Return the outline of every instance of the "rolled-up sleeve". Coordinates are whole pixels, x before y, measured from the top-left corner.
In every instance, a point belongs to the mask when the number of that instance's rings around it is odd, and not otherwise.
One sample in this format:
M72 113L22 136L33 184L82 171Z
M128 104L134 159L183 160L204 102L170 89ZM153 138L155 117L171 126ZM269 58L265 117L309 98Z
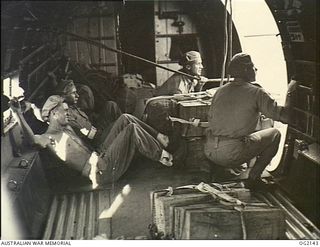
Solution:
M258 107L259 111L267 117L277 121L281 120L280 119L280 117L281 111L283 107L282 106L278 106L277 102L271 97L269 93L267 93L264 89L260 88L259 88L257 92L258 101L257 99Z

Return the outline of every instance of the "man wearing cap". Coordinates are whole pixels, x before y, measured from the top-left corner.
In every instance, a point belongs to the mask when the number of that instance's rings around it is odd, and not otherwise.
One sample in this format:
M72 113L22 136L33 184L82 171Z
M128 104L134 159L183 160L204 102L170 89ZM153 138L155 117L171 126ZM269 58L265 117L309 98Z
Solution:
M205 153L207 157L216 164L229 168L236 168L252 159L252 158L257 157L256 161L250 172L247 182L247 187L253 188L263 186L261 175L265 168L270 162L277 152L280 140L280 132L274 128L270 128L258 131L255 130L261 114L274 120L288 123L289 117L289 107L278 106L276 102L264 89L253 84L256 78L256 69L249 54L240 53L233 56L228 67L228 72L235 80L228 83L218 89L213 97L211 106L208 115L209 126L206 133Z
M69 123L74 129L78 136L80 136L82 139L97 148L105 138L109 132L115 120L122 114L119 108L115 102L109 101L105 101L105 106L98 115L98 117L94 117L93 110L94 101L93 94L90 95L91 89L85 85L78 85L80 92L81 96L80 99L76 86L72 80L63 80L57 84L56 93L60 95L69 106L69 112L70 116ZM48 112L46 110L42 110L42 116L45 121L48 116ZM85 113L89 112L90 114ZM94 122L94 125L91 123Z
M134 123L137 124L146 131L150 133L155 133L157 140L166 146L169 144L169 138L161 133L157 132L150 126L133 116L129 114L122 114L118 107L117 107L116 103L109 101L106 105L104 110L105 114L100 115L102 120L98 123L97 121L98 128L94 127L86 113L79 109L76 104L78 103L79 96L76 88L72 80L63 81L59 84L57 88L57 92L60 92L60 97L68 104L69 108L69 124L80 137L85 141L92 140L89 144L96 148L98 148L105 140L108 136L111 129L115 125L119 125L125 119L126 122ZM42 111L42 117L45 121L48 116L48 111L44 105Z
M108 136L95 152L80 139L69 124L69 117L68 105L64 102L64 98L57 95L53 95L48 98L42 109L47 112L49 124L47 131L43 134L39 135L35 135L24 119L19 101L15 100L11 101L10 106L15 114L27 140L41 148L47 148L69 167L81 172L85 176L89 177L92 182L94 189L98 184L109 183L118 180L127 170L137 150L144 156L152 160L157 161L166 166L172 166L172 155L164 149L167 143L161 143L158 138L158 132L149 128L150 133L140 126L139 121L135 122L132 119L128 120L125 115L122 115L113 126Z
M176 73L174 74L164 82L161 86L156 89L155 96L165 95L182 94L187 94L193 92L199 91L201 89L201 85L209 79L201 76L202 68L203 70L202 59L200 53L196 51L187 51L183 56L179 63L183 67L180 71L193 76L200 78L198 80L190 78L190 77Z

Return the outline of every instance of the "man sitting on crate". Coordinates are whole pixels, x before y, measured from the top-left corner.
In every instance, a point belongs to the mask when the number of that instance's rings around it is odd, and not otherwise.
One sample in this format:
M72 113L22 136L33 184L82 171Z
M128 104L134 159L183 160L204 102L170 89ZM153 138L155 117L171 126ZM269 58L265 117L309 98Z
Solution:
M172 96L175 94L187 94L193 92L199 91L201 87L208 79L202 76L201 75L203 67L200 53L196 51L187 51L182 57L179 63L183 67L180 71L198 78L200 80L193 79L187 76L176 73L172 75L169 79L156 89L155 96L161 96L149 99L146 105L144 115L144 120L155 129L169 136L170 142L169 150L180 155L174 156L180 159L179 163L183 163L181 159L184 155L185 151L185 145L181 138L181 133L182 129L180 124L174 124L169 118L169 116L176 116L177 112L177 107L175 102L171 100Z
M277 152L280 140L280 132L275 128L269 128L256 131L256 127L260 118L261 114L274 120L288 123L289 117L289 107L278 106L275 100L262 88L252 84L256 77L256 69L249 54L240 53L233 56L228 68L228 72L234 80L219 88L213 97L208 116L209 126L206 132L205 155L216 164L225 167L232 168L236 168L252 159L252 158L257 157L256 161L250 172L246 184L248 188L262 187L263 183L261 179L261 175L265 168L270 162ZM289 85L289 90L295 85Z
M184 75L176 73L166 80L161 86L156 89L155 96L166 95L181 94L185 94L200 91L201 87L208 79L205 77L201 76L202 71L203 67L200 53L196 51L187 51L182 57L179 63L183 67L180 71L191 75L199 78L199 80L193 79Z

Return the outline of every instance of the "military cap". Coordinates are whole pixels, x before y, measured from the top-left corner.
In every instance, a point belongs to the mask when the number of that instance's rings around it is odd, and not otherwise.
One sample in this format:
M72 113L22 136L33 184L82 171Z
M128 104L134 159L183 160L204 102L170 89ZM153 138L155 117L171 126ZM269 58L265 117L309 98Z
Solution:
M48 121L50 113L53 109L57 107L60 103L64 102L64 98L58 95L51 95L46 101L42 108L41 114L42 118L44 121Z
M236 53L232 58L228 66L227 73L234 77L242 76L245 69L246 68L250 65L250 66L253 65L250 55L249 55L245 53Z
M197 60L201 60L201 56L199 52L195 51L189 51L184 54L179 62L179 65L184 66L192 62Z

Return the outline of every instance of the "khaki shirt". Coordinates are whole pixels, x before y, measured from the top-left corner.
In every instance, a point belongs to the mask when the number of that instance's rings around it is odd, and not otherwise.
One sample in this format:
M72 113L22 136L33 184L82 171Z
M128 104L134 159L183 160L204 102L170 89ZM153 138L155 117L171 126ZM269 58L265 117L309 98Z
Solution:
M196 86L198 82L195 80L183 75L179 74L176 73L169 78L159 87L156 90L155 96L165 95L182 94L186 94L197 91Z
M69 112L70 116L69 120L69 124L73 127L80 129L85 128L89 130L91 129L92 125L92 124L90 121L88 116L76 106L69 106Z
M235 138L246 136L254 132L258 122L261 113L267 117L275 120L279 120L282 107L277 105L277 103L264 89L246 82L230 82L217 90L212 100L212 103L208 115L209 126L208 131L215 136L225 136Z

